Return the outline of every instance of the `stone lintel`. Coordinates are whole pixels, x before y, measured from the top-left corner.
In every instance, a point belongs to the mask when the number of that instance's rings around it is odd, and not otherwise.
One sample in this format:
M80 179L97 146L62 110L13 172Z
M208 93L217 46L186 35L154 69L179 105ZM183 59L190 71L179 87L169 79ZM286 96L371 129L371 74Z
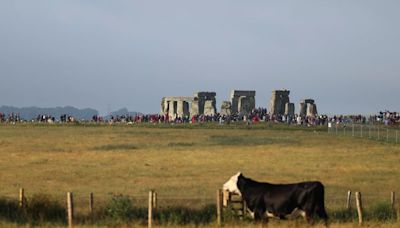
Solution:
M280 95L284 95L288 96L290 94L290 90L273 90L272 93L273 96Z
M231 98L236 97L241 97L243 96L248 97L252 97L256 96L256 91L246 90L232 90L231 93Z
M196 92L195 94L194 92L194 97L214 97L216 96L216 92Z
M313 104L315 103L314 99L309 98L307 99L301 100L300 103Z
M172 96L170 97L163 97L162 100L165 101L184 101L191 102L193 99L193 97L179 96Z

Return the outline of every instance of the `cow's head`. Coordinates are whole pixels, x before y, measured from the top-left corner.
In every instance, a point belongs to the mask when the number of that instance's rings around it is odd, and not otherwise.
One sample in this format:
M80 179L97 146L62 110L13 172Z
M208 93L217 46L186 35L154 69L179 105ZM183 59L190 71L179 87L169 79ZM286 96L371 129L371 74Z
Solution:
M238 179L242 174L243 173L239 172L238 173L230 178L223 186L223 190L226 190L232 193L235 193L241 195L241 193L237 186Z

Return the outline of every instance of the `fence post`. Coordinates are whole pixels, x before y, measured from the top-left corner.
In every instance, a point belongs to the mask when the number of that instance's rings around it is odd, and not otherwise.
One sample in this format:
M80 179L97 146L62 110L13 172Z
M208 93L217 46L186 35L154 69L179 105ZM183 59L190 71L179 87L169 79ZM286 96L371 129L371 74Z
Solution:
M356 192L355 194L356 198L356 202L358 217L359 224L362 224L363 221L362 206L361 193L360 192Z
M361 139L363 136L363 127L364 126L360 125L360 131Z
M371 138L371 126L369 126L368 130L369 128L368 133L368 138Z
M243 209L242 214L244 220L245 216L245 215L247 211L247 206L246 201L242 198Z
M344 133L342 134L346 135L346 126L343 127L343 131Z
M354 138L354 134L355 128L354 130L355 127L353 122L352 129L352 135Z
M229 196L229 191L227 190L223 190L223 194L222 199L223 203L222 204L223 207L227 207L228 206Z
M20 188L19 191L19 207L24 209L26 200L24 192L24 188Z
M395 211L396 210L395 205L396 200L395 199L395 193L393 190L391 193L391 206L393 211Z
M221 189L219 189L218 188L216 197L217 211L217 225L220 226L221 224L221 213L222 215L221 210Z
M335 127L335 132L337 136L338 133L338 124L336 122Z
M69 227L73 227L74 210L73 199L73 193L71 192L67 192L67 202L68 218L68 225Z
M351 190L348 190L347 195L347 209L350 210L351 208Z
M93 215L93 205L94 201L93 197L93 193L91 192L89 195L89 210L91 215Z
M157 194L154 190L153 195L153 208L154 210L157 209Z
M396 130L396 145L398 142L398 130Z
M380 131L379 127L377 127L378 133L378 142L380 139Z
M386 140L388 143L389 139L389 129L386 129Z
M152 227L153 211L153 191L151 190L149 191L148 206L148 227L150 228Z

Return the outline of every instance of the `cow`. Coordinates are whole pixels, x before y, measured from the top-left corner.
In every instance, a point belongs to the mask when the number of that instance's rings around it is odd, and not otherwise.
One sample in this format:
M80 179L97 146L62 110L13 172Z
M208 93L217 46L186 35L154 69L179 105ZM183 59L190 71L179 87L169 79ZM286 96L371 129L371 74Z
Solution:
M241 196L256 221L268 221L268 217L276 217L282 219L286 219L288 215L299 214L303 216L307 221L308 223L312 223L312 216L316 214L319 218L323 219L326 226L328 221L328 216L325 210L324 201L324 187L322 183L318 181L314 181L288 184L274 184L263 182L259 182L245 177L240 171L237 174L233 176L223 185L223 189Z

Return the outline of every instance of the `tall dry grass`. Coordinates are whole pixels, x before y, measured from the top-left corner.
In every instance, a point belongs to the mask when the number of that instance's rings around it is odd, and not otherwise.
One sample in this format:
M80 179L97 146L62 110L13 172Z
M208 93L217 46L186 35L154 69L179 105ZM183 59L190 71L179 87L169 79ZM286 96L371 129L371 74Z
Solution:
M214 202L215 191L231 176L240 170L247 176L262 181L284 183L308 180L321 180L326 188L326 206L332 210L339 210L345 206L347 190L362 191L366 209L381 201L388 202L391 191L398 191L400 184L398 180L400 169L398 165L400 149L397 145L343 136L328 135L322 128L281 127L277 125L260 125L253 127L243 125L222 127L217 125L188 126L155 126L149 125L144 127L130 126L86 125L0 125L0 179L1 183L0 196L16 198L20 187L26 188L28 198L35 194L49 194L60 202L65 202L66 192L71 191L75 193L78 210L87 211L87 193L94 192L96 206L104 206L113 194L131 195L139 206L146 205L147 190L154 189L158 192L160 201L169 206L197 208Z

